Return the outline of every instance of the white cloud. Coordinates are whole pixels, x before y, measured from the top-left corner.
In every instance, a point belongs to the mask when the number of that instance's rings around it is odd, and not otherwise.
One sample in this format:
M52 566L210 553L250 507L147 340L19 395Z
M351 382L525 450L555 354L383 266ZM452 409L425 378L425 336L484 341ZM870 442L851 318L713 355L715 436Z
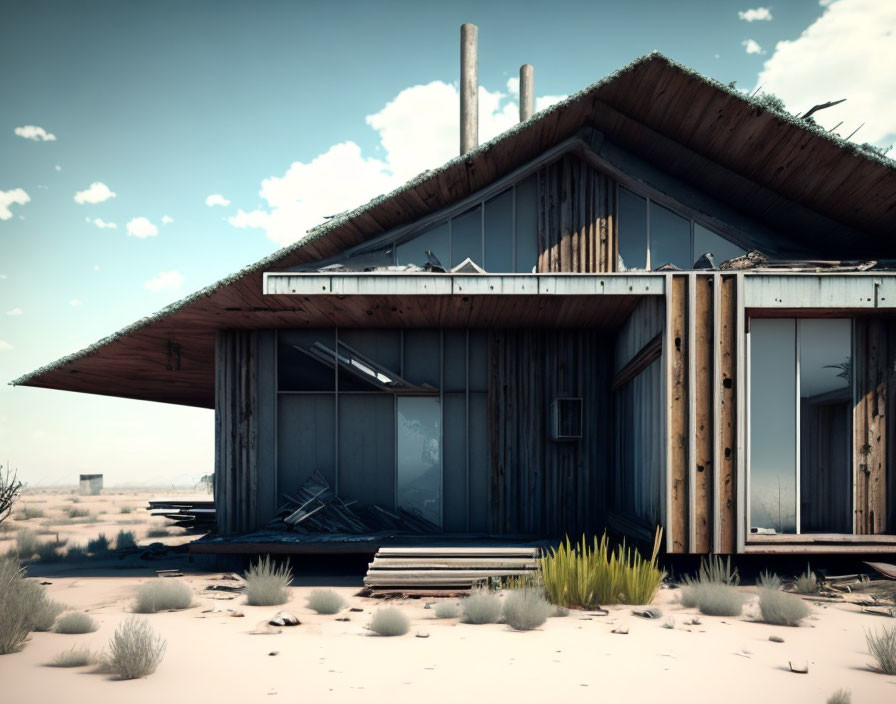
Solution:
M100 266L98 265L94 265L94 271L100 271Z
M113 222L106 222L100 218L96 218L91 221L100 229L117 229L117 224Z
M62 167L59 165L55 165L55 169L57 172L61 172L62 171Z
M127 235L139 238L144 238L158 235L158 229L147 217L135 217L127 223Z
M181 286L185 278L177 269L169 271L162 272L153 278L148 280L144 284L144 288L153 292L172 291L178 290Z
M74 198L75 202L80 204L89 203L94 204L103 202L112 198L116 197L116 193L112 192L107 185L101 182L93 182L86 190L76 192Z
M0 351L10 350L13 349L12 345L1 339L0 340Z
M7 275L5 274L0 274L0 280L4 280L7 279Z
M764 53L761 47L755 40L751 39L747 39L743 41L742 40L741 45L744 46L747 54L760 54Z
M83 305L83 302L79 299L72 299L69 301L69 305L73 307L79 307Z
M30 201L29 195L21 188L17 188L7 191L0 190L0 220L8 220L13 216L9 206L14 204L23 205Z
M226 199L223 195L215 193L208 196L205 200L206 205L210 207L219 206L229 206L231 201L228 199Z
M259 193L266 206L249 211L241 209L228 220L235 227L264 229L269 238L282 245L295 242L310 228L322 222L324 218L358 206L378 195L386 193L423 171L438 167L458 154L459 96L457 87L440 81L405 88L378 112L366 117L367 124L379 133L382 157L365 156L356 142L348 141L335 145L308 162L294 162L283 175L264 179ZM479 87L479 142L488 141L518 122L518 104L514 96ZM536 99L536 109L541 110L566 96L543 96ZM510 78L507 89L512 93L518 86Z
M739 19L749 22L758 21L771 21L772 19L770 8L766 7L756 7L758 8L748 9L745 11L739 11L738 14Z
M6 315L9 316L19 316L23 315L23 311L22 309L17 307L10 310L6 311Z
M837 131L845 137L865 122L853 140L885 146L896 142L896 72L886 68L893 65L896 54L896 3L871 0L837 0L827 5L822 15L796 39L778 43L759 74L756 84L782 98L791 111L806 112L815 105L842 98L848 99L839 105L818 112L812 117L830 130L843 121ZM889 154L896 157L896 149Z
M175 220L167 215L163 215L161 219L161 223L164 225L170 224L171 223Z
M46 131L43 127L32 125L25 125L27 126L16 127L14 130L14 134L23 138L35 141L56 141L56 136L53 134Z

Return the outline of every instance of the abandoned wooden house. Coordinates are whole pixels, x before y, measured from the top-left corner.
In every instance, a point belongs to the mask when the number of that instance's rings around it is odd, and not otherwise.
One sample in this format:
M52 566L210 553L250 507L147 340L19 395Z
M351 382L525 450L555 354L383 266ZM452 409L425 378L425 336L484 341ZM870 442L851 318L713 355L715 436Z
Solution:
M210 408L216 417L215 490L218 534L293 549L362 550L415 534L458 539L551 539L610 531L650 539L659 525L668 553L860 553L896 551L896 426L896 295L896 166L893 162L653 53L541 113L531 115L531 72L524 72L520 124L488 143L476 146L476 87L464 70L462 85L462 154L380 198L318 226L295 244L92 346L12 383Z

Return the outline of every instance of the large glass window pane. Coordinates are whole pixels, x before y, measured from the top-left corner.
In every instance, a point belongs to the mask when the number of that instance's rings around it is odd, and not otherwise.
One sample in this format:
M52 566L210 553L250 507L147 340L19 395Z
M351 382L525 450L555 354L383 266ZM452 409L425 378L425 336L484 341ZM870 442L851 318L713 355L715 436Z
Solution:
M484 263L479 263L487 272L510 273L514 271L513 260L513 189L509 189L485 203L485 230L484 235L485 257Z
M692 269L693 261L691 257L690 238L690 221L655 203L650 203L650 266L654 270L665 264L673 264L681 269Z
M451 267L456 266L468 258L481 266L483 261L482 234L482 214L480 205L452 219L451 234Z
M750 525L753 532L795 533L796 526L796 321L792 319L752 319L750 329L750 439L749 443L750 471Z
M799 321L800 389L800 525L801 532L852 532L851 508L852 368L852 323L850 319L805 319Z
M415 264L423 267L427 262L426 250L432 251L445 268L450 268L450 263L448 235L448 223L446 222L425 232L410 240L398 245L396 252L396 263L402 265Z
M626 189L620 187L618 198L618 271L626 271L646 268L647 240L647 207L646 200Z
M521 273L532 273L537 266L538 258L537 227L537 176L533 175L516 184L515 222L516 262L515 271Z
M335 359L335 331L331 329L317 329L281 331L278 335L278 387L280 391L335 391L336 368Z
M427 396L397 397L397 505L437 525L441 526L441 411L439 398Z
M693 255L695 263L704 253L711 253L716 267L728 260L746 254L743 249L706 228L694 222L694 242Z

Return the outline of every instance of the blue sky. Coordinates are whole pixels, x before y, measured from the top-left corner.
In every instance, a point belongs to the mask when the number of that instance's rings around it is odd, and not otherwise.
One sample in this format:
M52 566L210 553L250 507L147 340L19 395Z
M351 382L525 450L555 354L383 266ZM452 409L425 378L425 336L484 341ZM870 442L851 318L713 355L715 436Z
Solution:
M855 140L896 143L896 85L884 66L896 64L894 4L871 0L793 1L770 6L746 2L339 2L4 2L0 8L0 312L0 378L3 382L78 349L296 239L324 215L355 206L455 154L459 24L468 21L479 25L481 138L490 138L513 123L516 106L512 82L522 62L533 63L540 107L581 88L654 48L711 77L751 90L759 85L780 95L794 112L833 98L849 98L819 121L846 133L865 122ZM112 482L183 483L212 469L212 412L3 385L0 389L0 464L9 460L29 483L71 483L81 471L104 471Z

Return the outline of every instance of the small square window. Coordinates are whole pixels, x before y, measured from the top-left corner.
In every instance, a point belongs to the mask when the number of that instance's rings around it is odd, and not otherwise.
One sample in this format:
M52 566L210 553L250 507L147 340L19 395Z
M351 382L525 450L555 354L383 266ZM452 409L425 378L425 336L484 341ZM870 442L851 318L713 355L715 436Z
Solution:
M551 438L556 441L568 441L582 438L583 414L582 399L573 397L558 397L551 403Z

